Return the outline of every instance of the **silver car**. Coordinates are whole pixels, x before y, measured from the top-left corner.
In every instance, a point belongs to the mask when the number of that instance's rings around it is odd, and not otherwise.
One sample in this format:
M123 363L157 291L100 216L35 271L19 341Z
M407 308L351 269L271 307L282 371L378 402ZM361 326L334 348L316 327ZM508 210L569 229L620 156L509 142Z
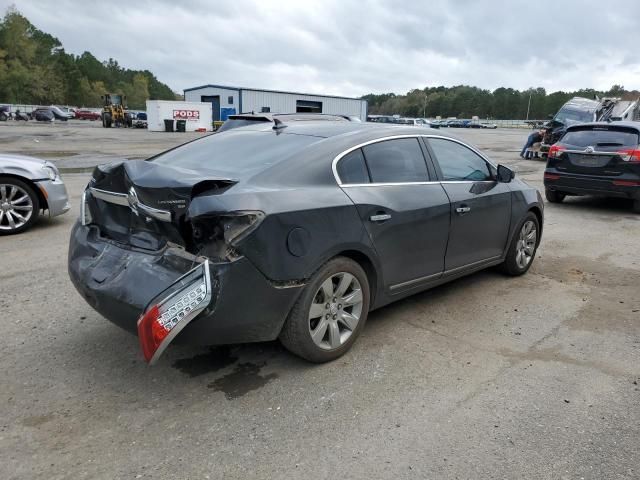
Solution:
M9 154L0 154L0 235L16 234L25 230L35 223L38 217L46 212L51 217L61 215L69 210L70 206L65 185L60 177L58 169L48 161L32 157Z

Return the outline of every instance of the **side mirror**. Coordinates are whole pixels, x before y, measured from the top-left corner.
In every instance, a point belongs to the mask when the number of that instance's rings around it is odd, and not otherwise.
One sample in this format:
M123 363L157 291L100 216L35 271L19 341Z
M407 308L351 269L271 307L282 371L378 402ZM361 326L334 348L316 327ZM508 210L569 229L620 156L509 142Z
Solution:
M510 183L515 176L515 172L509 168L503 165L498 165L497 170L497 181L501 183Z

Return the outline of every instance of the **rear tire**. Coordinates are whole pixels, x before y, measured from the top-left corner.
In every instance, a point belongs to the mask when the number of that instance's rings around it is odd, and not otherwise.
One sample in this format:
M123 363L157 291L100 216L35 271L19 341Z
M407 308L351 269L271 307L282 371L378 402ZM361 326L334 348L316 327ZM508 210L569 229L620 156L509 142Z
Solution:
M512 276L518 276L527 272L533 262L537 250L540 230L538 218L533 212L529 211L517 228L512 239L504 261L499 268L505 273Z
M560 203L565 199L566 195L566 194L553 190L547 189L545 191L545 196L547 200L551 203Z
M103 126L106 128L111 128L112 122L112 118L110 114L109 113L105 113L103 117Z
M351 347L364 327L369 312L370 300L369 282L365 272L357 262L345 257L337 257L330 260L315 272L295 303L285 322L279 338L282 344L291 352L311 362L322 363L334 360L345 354Z

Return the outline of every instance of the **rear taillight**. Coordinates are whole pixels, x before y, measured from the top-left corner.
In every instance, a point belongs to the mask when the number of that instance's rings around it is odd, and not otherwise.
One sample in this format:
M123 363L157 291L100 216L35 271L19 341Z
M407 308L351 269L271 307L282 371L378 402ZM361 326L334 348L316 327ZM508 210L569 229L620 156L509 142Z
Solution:
M553 174L549 173L544 173L544 180L556 180L560 179L560 175Z
M633 163L640 163L640 150L636 149L627 149L616 152L617 154L623 161Z
M259 211L243 211L241 212L233 213L220 217L222 221L224 237L226 243L231 246L235 246L240 241L257 228L264 218L264 213Z
M549 150L548 153L548 158L558 158L566 148L561 146L556 145L552 145Z
M227 212L222 215L205 215L196 217L192 221L192 244L189 248L192 253L205 256L215 261L229 261L237 256L239 244L257 228L265 218L265 214L260 211L239 211L235 212Z
M168 345L184 327L208 306L212 294L208 259L206 261L184 275L153 299L140 317L137 325L140 344L145 360L151 364L155 363Z

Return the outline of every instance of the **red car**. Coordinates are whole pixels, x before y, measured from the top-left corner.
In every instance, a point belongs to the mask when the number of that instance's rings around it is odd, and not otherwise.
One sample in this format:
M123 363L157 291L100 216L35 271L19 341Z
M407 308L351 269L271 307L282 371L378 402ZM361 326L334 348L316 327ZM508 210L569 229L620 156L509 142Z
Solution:
M87 110L77 110L75 113L75 118L77 119L88 120L98 120L101 118L100 113L97 113L93 111Z

